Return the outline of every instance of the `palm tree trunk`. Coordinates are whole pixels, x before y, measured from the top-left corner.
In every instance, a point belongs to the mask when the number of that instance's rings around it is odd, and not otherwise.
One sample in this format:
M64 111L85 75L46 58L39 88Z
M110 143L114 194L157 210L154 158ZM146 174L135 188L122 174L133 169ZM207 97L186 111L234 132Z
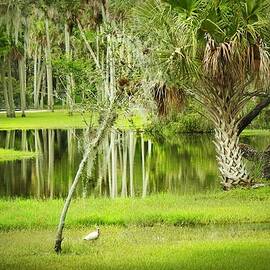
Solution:
M215 142L217 155L217 159L222 178L222 185L224 190L228 190L239 185L246 186L251 185L252 181L247 172L242 160L242 153L239 147L239 140L237 124L235 120L230 121L226 120L220 118L215 124Z

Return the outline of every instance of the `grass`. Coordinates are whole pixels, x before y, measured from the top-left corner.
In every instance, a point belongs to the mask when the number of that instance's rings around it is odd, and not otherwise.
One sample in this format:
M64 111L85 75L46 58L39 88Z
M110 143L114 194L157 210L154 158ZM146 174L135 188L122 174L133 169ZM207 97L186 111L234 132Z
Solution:
M37 153L33 152L25 151L19 151L11 149L1 149L0 147L0 162L5 161L17 160L21 159L25 159L32 158L36 157Z
M245 129L241 135L246 136L257 136L261 135L262 136L266 136L270 135L270 130L268 129L247 129L246 131Z
M82 228L96 224L105 225L111 225L128 226L132 225L141 226L152 226L156 224L175 225L175 226L190 225L229 224L252 223L270 223L270 187L254 190L235 190L228 192L218 191L214 193L209 193L194 195L187 195L181 196L165 194L161 195L153 195L144 199L140 198L119 198L114 200L107 198L94 198L78 199L74 200L71 206L66 223L67 228ZM33 229L51 229L56 227L61 209L63 205L63 200L58 199L52 200L16 199L5 200L1 198L0 203L0 230Z
M182 269L189 270L193 269L218 270L264 270L269 269L270 259L270 243L269 224L262 225L236 226L208 226L192 228L168 226L157 226L144 228L131 226L126 228L115 226L107 226L101 227L101 236L96 242L86 242L82 239L92 228L66 230L63 245L63 252L61 256L54 254L53 248L55 233L49 230L0 232L0 250L1 260L0 269L8 270L25 269L29 270L34 269L101 269L105 270L112 269L118 270L141 269Z
M82 128L87 127L82 116L80 113L74 113L72 117L68 115L67 111L60 110L53 112L29 112L26 114L26 118L22 118L19 113L16 114L16 118L7 118L5 114L0 114L0 130L30 129L59 129L78 128ZM118 128L139 128L143 127L146 121L142 116L137 115L131 117L127 119L124 115L120 115L117 121L116 126ZM85 118L88 122L89 115L86 114Z
M270 260L270 188L263 188L254 190L234 190L227 192L218 191L214 192L179 196L166 194L152 195L146 198L119 198L115 199L103 198L79 198L73 201L66 223L64 234L63 251L61 257L54 254L53 247L56 227L64 200L10 199L0 199L0 254L1 260L0 269L15 269L77 269L114 270L161 269L238 270L269 270ZM81 239L93 229L95 224L99 224L101 231L101 237L96 242L86 242Z

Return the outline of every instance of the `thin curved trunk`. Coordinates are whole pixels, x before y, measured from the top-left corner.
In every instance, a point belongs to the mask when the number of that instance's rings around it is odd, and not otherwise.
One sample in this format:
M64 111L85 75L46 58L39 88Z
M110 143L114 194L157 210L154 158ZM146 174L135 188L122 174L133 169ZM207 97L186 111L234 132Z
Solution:
M70 187L68 195L61 213L55 243L55 247L54 249L56 253L60 254L62 249L61 244L63 240L62 236L65 223L66 216L72 199L73 193L74 193L80 179L82 172L89 157L91 158L91 165L93 166L97 150L99 146L102 142L105 137L107 132L112 126L116 118L116 114L113 107L114 105L112 102L104 119L93 140L87 143L87 147L84 152L84 154L71 187Z

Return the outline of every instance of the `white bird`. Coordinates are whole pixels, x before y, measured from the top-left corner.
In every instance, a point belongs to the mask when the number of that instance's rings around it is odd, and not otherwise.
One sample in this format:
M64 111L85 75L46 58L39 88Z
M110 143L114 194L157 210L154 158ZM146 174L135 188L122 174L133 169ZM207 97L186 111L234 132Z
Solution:
M100 230L98 227L96 230L90 233L86 236L84 237L84 241L85 240L89 241L98 239L100 234Z

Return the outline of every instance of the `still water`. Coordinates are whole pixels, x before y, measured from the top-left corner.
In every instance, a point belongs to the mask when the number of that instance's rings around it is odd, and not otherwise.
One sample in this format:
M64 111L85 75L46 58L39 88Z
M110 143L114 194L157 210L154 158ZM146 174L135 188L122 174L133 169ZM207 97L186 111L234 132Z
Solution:
M152 140L144 134L133 131L120 132L116 130L109 134L99 149L93 172L89 170L89 164L87 164L76 192L76 196L105 196L109 197L144 196L157 193L192 193L214 189L219 187L219 181L214 149L211 135L178 135L171 139L163 141ZM0 147L20 150L37 151L39 154L37 158L17 161L0 162L0 197L17 197L50 198L65 197L76 173L80 160L83 147L82 130L68 129L70 130L39 130L17 131L0 131ZM270 141L268 136L254 136L252 137L243 137L241 141L263 150Z

